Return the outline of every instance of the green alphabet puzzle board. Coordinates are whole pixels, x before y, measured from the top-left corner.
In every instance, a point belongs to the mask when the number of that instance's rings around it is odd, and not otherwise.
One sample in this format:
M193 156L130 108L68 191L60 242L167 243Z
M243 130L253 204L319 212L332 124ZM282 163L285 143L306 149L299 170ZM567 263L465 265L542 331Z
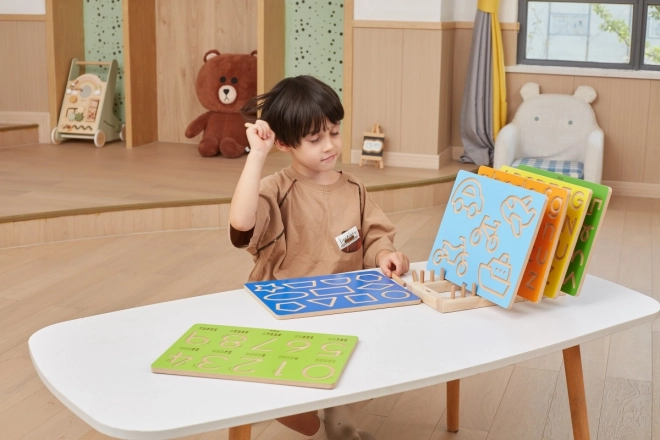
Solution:
M258 382L330 389L335 387L358 341L356 336L339 335L203 324L195 324L152 364L152 372L159 373Z
M587 273L592 249L602 225L612 192L610 187L531 167L520 164L519 169L590 189L594 192L583 222L561 289L565 293L576 296L580 293L583 282Z

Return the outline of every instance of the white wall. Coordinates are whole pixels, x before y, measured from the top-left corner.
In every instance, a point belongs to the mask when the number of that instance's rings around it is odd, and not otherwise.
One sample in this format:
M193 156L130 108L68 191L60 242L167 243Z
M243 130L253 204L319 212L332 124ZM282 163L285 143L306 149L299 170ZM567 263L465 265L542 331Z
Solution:
M455 3L462 0L441 0L441 22L449 22L454 21L455 7Z
M355 20L411 21L437 22L460 21L473 21L476 13L477 5L477 0L355 0L354 15ZM501 22L509 23L518 21L518 0L500 0L499 18Z
M45 14L45 0L0 0L0 14Z
M477 0L454 0L454 17L453 21L473 21L475 17L477 6ZM518 0L500 0L499 17L500 22L505 23L518 22Z
M408 21L441 22L441 0L355 0L354 9L354 20Z

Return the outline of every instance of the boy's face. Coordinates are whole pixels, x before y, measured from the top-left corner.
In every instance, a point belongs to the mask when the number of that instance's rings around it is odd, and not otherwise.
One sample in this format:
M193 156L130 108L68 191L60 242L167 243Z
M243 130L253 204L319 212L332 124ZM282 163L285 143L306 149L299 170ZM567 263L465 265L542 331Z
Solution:
M342 144L340 132L340 124L334 125L327 121L325 129L316 134L308 135L301 139L300 145L296 148L277 146L283 151L290 152L292 156L294 168L303 174L312 177L320 173L333 170L342 150Z

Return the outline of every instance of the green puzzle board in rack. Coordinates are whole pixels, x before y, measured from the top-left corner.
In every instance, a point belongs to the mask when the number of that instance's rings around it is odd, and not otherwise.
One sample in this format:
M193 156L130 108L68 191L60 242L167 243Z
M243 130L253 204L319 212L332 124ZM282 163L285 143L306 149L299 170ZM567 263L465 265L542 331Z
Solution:
M152 364L152 372L159 373L236 380L290 385L330 389L335 387L358 341L356 336L315 333L205 324L195 324Z

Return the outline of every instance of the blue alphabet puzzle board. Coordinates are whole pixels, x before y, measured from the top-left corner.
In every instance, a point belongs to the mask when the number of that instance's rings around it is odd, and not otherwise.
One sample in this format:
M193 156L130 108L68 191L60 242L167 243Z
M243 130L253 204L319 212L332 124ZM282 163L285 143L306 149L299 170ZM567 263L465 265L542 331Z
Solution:
M421 303L420 299L378 271L370 271L354 272L290 279L245 283L245 289L277 319L287 319L357 311L416 304Z
M546 195L464 171L459 171L427 264L427 269L439 273L441 268L445 269L446 279L460 286L465 283L470 290L472 283L476 283L476 294L507 309L512 306L540 225L547 201Z

